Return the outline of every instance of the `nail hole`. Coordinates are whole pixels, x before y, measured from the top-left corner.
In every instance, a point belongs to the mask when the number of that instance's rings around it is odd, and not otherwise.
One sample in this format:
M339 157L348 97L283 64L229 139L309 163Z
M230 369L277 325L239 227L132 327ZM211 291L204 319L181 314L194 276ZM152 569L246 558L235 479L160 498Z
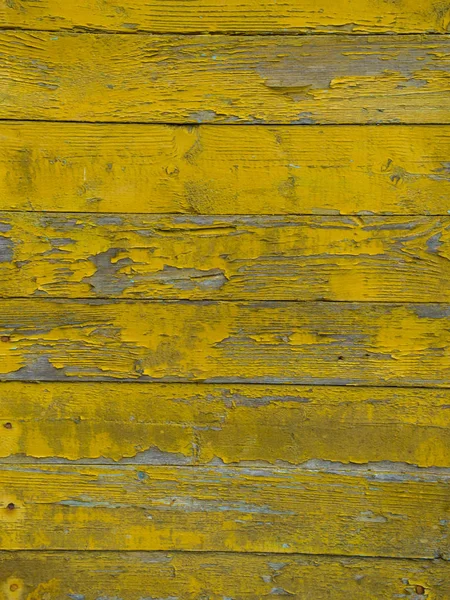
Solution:
M8 422L4 424L4 428L8 429L12 429L12 424L9 422Z
M7 505L7 509L9 510L13 510L15 509L15 505L14 503L10 503Z
M338 360L342 360L345 358L342 356L338 356Z
M416 593L419 595L424 595L425 593L425 589L424 587L420 585L416 585L415 588Z
M9 342L11 338L7 335L4 335L0 337L1 342Z

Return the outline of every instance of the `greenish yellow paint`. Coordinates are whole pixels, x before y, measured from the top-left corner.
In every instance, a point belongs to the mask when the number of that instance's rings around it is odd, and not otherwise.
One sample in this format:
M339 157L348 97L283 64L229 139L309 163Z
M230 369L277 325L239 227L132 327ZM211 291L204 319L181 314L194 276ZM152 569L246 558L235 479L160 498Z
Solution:
M388 557L433 558L437 555L449 560L448 538L449 524L441 522L448 503L449 474L391 469L376 472L336 469L322 470L271 468L126 466L40 465L3 465L0 471L0 509L2 516L0 543L4 549L104 550L193 551L265 552Z
M42 552L3 552L0 556L1 597L5 600L59 600L63 598L84 596L91 600L94 591L104 597L117 598L126 594L127 600L141 600L143 588L155 598L178 597L192 600L206 595L212 600L221 600L225 597L253 600L269 597L281 600L288 594L302 600L315 600L329 597L335 600L376 600L402 597L413 598L417 590L425 589L427 600L441 600L449 596L448 563L442 560L411 560L289 555L280 556L276 554L256 555L237 553L211 553L75 552Z
M245 464L303 464L318 460L351 463L399 462L426 467L447 467L450 460L450 447L448 442L450 390L428 390L417 388L362 388L326 386L169 384L101 383L74 383L55 382L41 383L3 382L0 390L7 402L0 404L0 455L9 461L25 463L42 458L56 460L101 460L155 464L207 464L213 462Z

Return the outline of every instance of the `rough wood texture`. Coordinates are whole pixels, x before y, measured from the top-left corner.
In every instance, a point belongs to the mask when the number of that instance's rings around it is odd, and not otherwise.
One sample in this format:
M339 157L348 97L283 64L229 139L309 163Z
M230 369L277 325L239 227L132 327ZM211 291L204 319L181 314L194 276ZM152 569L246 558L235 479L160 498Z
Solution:
M0 542L2 549L105 550L187 550L331 554L421 558L450 558L448 507L450 474L389 471L368 471L322 470L215 467L127 467L52 465L3 465L0 470Z
M401 598L412 600L442 600L450 596L449 565L441 560L364 559L359 558L265 554L261 555L214 553L182 553L52 552L1 552L0 557L0 585L4 600L15 600L19 597L35 600L93 600L97 598L124 598L134 600L147 598L223 600L228 597L243 600L260 600L266 598L283 600L293 597L303 600L397 600Z
M29 300L0 300L0 375L1 379L36 380L73 379L132 379L178 381L289 383L308 384L414 385L448 387L450 379L449 345L450 307L442 304L309 303L281 302L157 302Z
M40 123L0 122L0 208L4 210L35 210L77 212L107 212L233 214L424 214L447 215L450 210L450 128L445 126L348 126L306 127L242 125L237 127L207 125L194 127L157 125Z
M0 20L3 27L52 30L73 29L99 30L130 33L138 31L169 33L174 32L281 33L292 32L372 32L376 33L395 32L404 33L419 32L448 32L450 18L450 8L441 0L403 0L399 2L388 0L361 0L357 2L326 0L286 0L282 3L266 0L229 0L221 4L210 0L177 1L162 4L156 0L128 0L124 2L81 0L74 3L63 0L42 0L38 2L26 0L0 0Z
M95 460L153 464L192 464L251 462L255 464L284 462L294 464L322 460L358 463L396 461L426 467L447 467L450 463L450 390L428 390L417 388L373 388L240 385L109 383L71 383L55 382L43 384L12 382L3 382L0 387L0 455L4 461L25 462L35 459L91 461Z
M51 33L47 32L5 31L0 34L0 117L12 119L194 123L214 122L229 123L450 123L450 58L447 39L442 36L296 36L243 37L235 36L167 36Z
M107 215L95 216L90 214L0 213L0 295L4 297L24 297L36 295L76 298L160 298L165 299L318 300L386 301L450 302L450 217L212 217Z

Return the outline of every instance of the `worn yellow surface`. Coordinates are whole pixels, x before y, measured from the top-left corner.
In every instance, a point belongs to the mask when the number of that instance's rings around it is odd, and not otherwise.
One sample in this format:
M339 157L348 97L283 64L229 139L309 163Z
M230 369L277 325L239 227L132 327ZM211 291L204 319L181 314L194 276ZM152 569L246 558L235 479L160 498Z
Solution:
M281 3L270 0L228 0L224 3L211 0L191 0L187 2L180 0L162 3L157 0L105 0L98 2L83 0L72 2L65 0L0 0L0 21L7 27L53 30L78 28L130 33L140 31L169 33L176 32L220 32L287 33L315 31L320 32L373 32L377 33L390 32L410 33L415 32L448 32L450 20L450 8L441 0L361 0L355 1L347 0L285 0Z
M293 597L302 600L447 600L449 589L450 526L450 52L450 5L442 0L229 0L101 0L0 0L0 600L240 600Z
M429 558L450 558L449 521L442 518L448 508L449 475L402 470L356 471L339 469L317 470L273 468L126 466L41 465L3 465L0 470L0 544L3 549L126 550L176 550L304 553Z
M238 553L215 553L73 552L41 552L0 553L0 597L4 600L63 600L82 596L87 599L123 597L125 591L127 600L141 600L143 591L149 596L155 598L212 599L236 598L244 600L259 600L266 597L281 600L291 597L307 600L327 599L340 600L395 600L399 598L441 600L450 596L448 564L441 560L389 560L383 559L288 555L253 555ZM414 595L423 588L427 596Z
M39 458L83 461L97 459L154 464L206 464L212 462L261 464L282 462L293 464L322 460L358 463L393 461L421 466L447 467L450 461L448 434L450 423L450 390L429 390L417 388L358 388L325 386L169 384L116 383L71 383L57 382L41 383L4 382L1 387L0 422L0 456L16 462L28 462Z
M44 296L83 298L241 299L316 300L323 299L341 301L390 300L420 302L445 302L450 300L450 217L255 217L158 216L148 217L124 214L109 215L0 212L0 295L10 297Z
M301 124L324 123L450 123L450 58L447 38L442 36L266 36L175 36L4 31L0 35L0 118L19 119L93 121L123 121L182 123L270 123Z
M90 300L78 301L25 299L0 301L2 324L0 331L0 377L4 379L126 379L184 381L322 384L418 385L448 387L450 378L449 336L450 312L448 304L428 304L276 302L135 302Z
M244 125L237 127L202 125L194 127L161 125L44 123L34 122L0 122L0 209L5 210L30 210L117 213L272 214L418 214L447 215L450 210L450 178L449 174L450 128L446 126L346 126L308 127Z

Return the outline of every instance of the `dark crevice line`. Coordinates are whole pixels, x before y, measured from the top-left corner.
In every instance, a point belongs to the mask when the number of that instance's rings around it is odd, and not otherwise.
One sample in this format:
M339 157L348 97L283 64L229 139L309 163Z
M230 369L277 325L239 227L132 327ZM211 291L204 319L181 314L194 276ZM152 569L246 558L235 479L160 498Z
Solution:
M81 25L72 27L53 29L0 25L0 32L20 32L35 33L68 34L81 35L79 34L139 36L212 36L247 37L291 37L322 36L345 37L352 36L356 37L373 36L382 38L397 37L440 36L445 37L449 35L449 31L421 30L406 32L385 31L379 32L369 30L365 31L345 31L345 26L342 27L342 31L321 29L307 28L296 30L286 31L286 29L270 29L258 31L236 30L231 31L226 29L212 31L199 29L190 31L152 30L136 28L132 30L122 29L95 28ZM355 25L349 22L349 26Z
M88 303L133 304L164 304L168 305L183 304L220 304L243 303L252 305L271 306L275 304L303 304L316 305L324 304L369 305L389 305L396 307L422 305L428 306L441 305L450 307L450 301L419 301L379 300L331 300L322 298L310 300L282 299L273 299L267 298L263 299L253 298L229 298L225 299L211 298L189 298L157 297L153 298L141 297L137 298L127 297L104 296L86 297L52 296L48 295L20 296L3 296L0 292L0 300L6 301L15 300L26 300L34 302L49 302L56 301L60 304L65 303Z
M393 385L357 384L334 383L330 384L324 383L297 383L277 381L249 381L237 380L211 381L207 379L194 381L190 380L184 380L165 378L167 379L143 379L104 377L76 379L69 376L58 379L38 379L34 378L20 379L5 378L3 374L0 378L0 383L21 385L26 384L81 384L90 384L101 383L116 384L159 385L163 384L168 385L178 385L182 386L205 385L219 387L223 387L268 386L272 387L283 386L288 387L341 388L360 389L425 390L448 393L450 389L450 383L444 386L430 385L407 385L403 384Z
M191 218L226 219L258 219L268 217L284 219L295 218L317 218L344 219L350 217L377 219L395 218L402 219L413 218L418 219L440 217L450 218L450 211L439 213L375 213L371 214L363 213L344 213L340 214L320 213L225 213L206 213L184 212L156 212L158 213L147 212L86 211L62 210L48 210L41 208L27 210L19 209L2 208L0 204L0 214L5 213L17 215L49 215L61 217L65 215L69 215L75 218L92 217L107 215L114 217L146 217L149 221L157 217L182 217L187 219Z
M149 550L139 550L109 549L96 550L88 549L81 547L78 549L58 549L52 548L48 549L40 548L35 549L29 548L1 549L0 554L7 553L12 555L20 553L47 555L48 554L86 554L96 555L103 554L132 555L134 554L138 556L144 554L196 555L200 556L215 555L226 555L239 556L244 559L250 556L270 557L275 556L283 557L284 556L301 559L306 557L313 558L320 558L340 560L344 559L396 561L402 560L427 562L432 561L441 561L446 564L450 560L441 555L437 556L417 556L409 555L387 556L379 555L315 553L289 552L279 552L275 551L269 552L248 551L248 552L228 550L175 550L171 549Z
M88 303L98 301L104 303L116 304L123 303L172 304L176 303L185 304L187 303L192 304L211 303L218 304L239 304L243 303L248 304L289 304L356 304L364 306L368 304L375 305L391 305L397 307L402 306L429 305L450 306L450 301L432 301L410 300L406 301L390 300L335 300L320 298L312 300L307 299L303 300L299 299L262 299L253 297L247 298L226 298L208 297L194 298L154 297L150 296L140 297L98 296L75 297L71 296L34 295L30 296L12 295L13 296L3 295L0 291L0 301L17 301L21 300L36 301L48 301L46 302L58 301L58 303Z
M0 124L13 122L18 124L25 123L69 124L90 125L139 125L144 126L162 125L172 127L211 127L218 126L222 127L226 126L231 127L249 126L258 127L331 127L390 127L394 126L398 127L433 126L446 127L450 126L450 117L448 122L363 122L359 123L351 122L322 123L318 122L314 123L304 123L274 122L270 121L262 122L248 122L244 120L237 122L218 121L214 122L178 121L174 122L160 121L143 121L121 120L116 121L102 120L51 119L41 119L9 117L2 117L0 114Z
M329 123L291 123L283 122L279 123L271 122L247 122L243 120L240 122L196 122L140 121L123 120L115 121L104 120L100 121L88 120L90 121L71 119L44 119L0 117L0 127L3 123L8 124L12 123L19 125L30 123L57 124L91 125L95 126L110 125L114 126L131 125L137 125L150 127L155 126L164 126L176 128L210 127L239 126L290 128L295 127L309 128L324 127L331 128L354 127L368 127L372 128L389 127L402 127L406 128L417 127L450 127L450 119L448 123L436 122L415 122L411 123L405 122L363 122L359 123L351 122L347 123L343 122Z
M62 380L52 380L48 379L44 380L26 379L21 380L17 379L3 379L0 375L0 384L5 383L9 385L13 384L19 386L26 384L32 386L42 383L50 383L53 385L62 385L73 384L88 385L105 383L121 385L137 384L140 385L156 385L165 384L187 386L211 386L215 387L232 386L237 387L256 386L268 388L266 386L283 386L291 388L309 388L313 386L319 388L327 388L373 389L391 389L395 390L400 389L411 391L416 389L450 393L450 388L446 387L412 385L414 386L396 385L376 385L360 384L356 385L322 384L316 384L272 382L243 382L209 383L206 381L178 381L174 382L160 381L155 380L151 381L147 381L132 379L110 379L106 381L102 380L94 379L73 380L69 378Z

